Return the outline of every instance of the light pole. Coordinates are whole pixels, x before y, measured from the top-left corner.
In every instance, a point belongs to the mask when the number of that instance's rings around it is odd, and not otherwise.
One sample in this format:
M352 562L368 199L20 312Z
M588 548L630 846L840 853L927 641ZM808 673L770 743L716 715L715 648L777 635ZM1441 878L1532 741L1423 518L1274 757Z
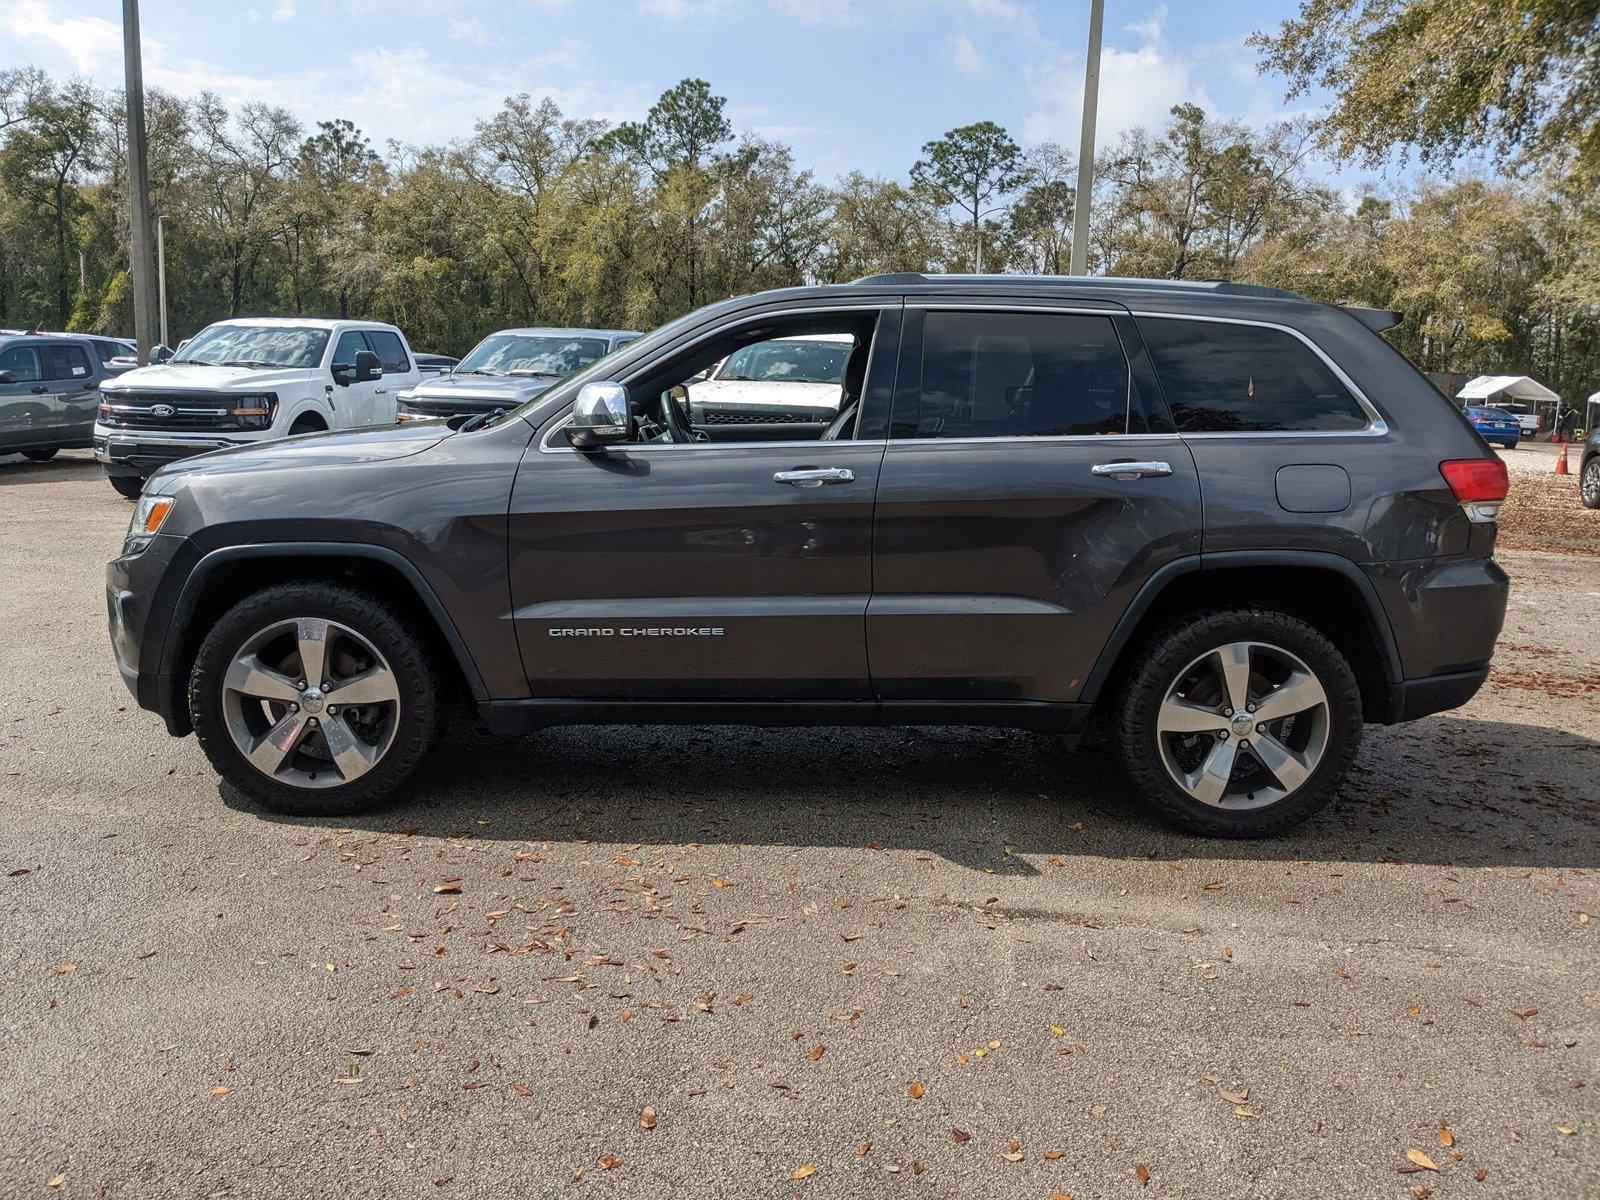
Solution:
M1091 0L1090 26L1087 50L1077 181L1074 208L1074 226L1070 265L1070 275L1083 275L1087 273L1087 253L1090 207L1092 193L1097 109L1104 5L1104 0Z
M156 244L159 305L159 343L169 348L167 295L164 247L164 215L158 215L156 219Z
M147 170L146 133L144 116L138 0L123 0L127 140L128 148L127 177L130 211L130 258L135 330L140 365L148 363L157 327L155 283L150 241L151 230Z

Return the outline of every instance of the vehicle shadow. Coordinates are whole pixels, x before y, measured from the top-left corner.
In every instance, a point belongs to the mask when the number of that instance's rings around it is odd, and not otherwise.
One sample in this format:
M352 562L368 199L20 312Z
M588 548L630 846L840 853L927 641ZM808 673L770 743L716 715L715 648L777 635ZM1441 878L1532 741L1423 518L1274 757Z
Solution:
M44 462L36 462L17 455L0 455L0 486L62 482L90 478L102 472L102 468L89 451L65 451Z
M1429 863L1461 867L1514 866L1553 868L1600 867L1600 743L1570 732L1445 715L1390 729L1372 728L1338 800L1316 818L1277 838L1245 842L1195 838L1173 830L1137 801L1106 747L1086 746L1069 755L1056 738L1019 732L969 729L768 729L725 727L561 727L510 742L459 726L396 803L370 813L336 819L340 828L462 836L504 842L686 843L913 849L1005 876L1040 873L1023 855L1223 860ZM226 785L218 785L229 806L275 820L304 822L270 815Z

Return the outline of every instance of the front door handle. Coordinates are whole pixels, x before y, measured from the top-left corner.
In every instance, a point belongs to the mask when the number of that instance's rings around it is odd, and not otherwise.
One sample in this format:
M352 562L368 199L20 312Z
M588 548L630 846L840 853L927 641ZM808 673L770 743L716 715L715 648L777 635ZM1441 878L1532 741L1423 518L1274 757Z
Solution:
M378 395L382 395L387 394L387 389L381 388L374 388L374 394Z
M1157 461L1126 461L1099 464L1092 466L1092 475L1126 481L1146 477L1159 477L1170 476L1173 472L1169 463Z
M30 388L30 392L33 394L42 394L46 393L50 390L48 387L41 385L35 385Z
M843 468L806 468L775 472L774 482L788 484L800 488L814 488L819 486L854 482L854 476L851 470Z

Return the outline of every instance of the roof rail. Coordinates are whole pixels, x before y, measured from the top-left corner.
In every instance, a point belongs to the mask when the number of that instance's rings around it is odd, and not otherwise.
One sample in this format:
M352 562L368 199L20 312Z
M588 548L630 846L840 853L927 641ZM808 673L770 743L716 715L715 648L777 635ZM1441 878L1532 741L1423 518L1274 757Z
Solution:
M1219 294L1305 300L1303 295L1289 290L1222 280L1184 280L1102 276L936 274L913 273L872 274L853 281L853 285L903 286L924 284L934 286L975 284L1009 286L1052 284L1076 288L1145 291L1205 291Z

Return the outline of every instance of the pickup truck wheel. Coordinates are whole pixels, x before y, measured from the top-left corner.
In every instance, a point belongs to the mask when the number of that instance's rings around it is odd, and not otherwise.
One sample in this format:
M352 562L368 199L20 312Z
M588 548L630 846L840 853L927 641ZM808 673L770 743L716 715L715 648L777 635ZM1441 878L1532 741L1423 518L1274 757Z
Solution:
M1361 734L1362 708L1358 684L1349 663L1327 638L1307 623L1283 613L1257 609L1231 609L1192 615L1164 628L1146 643L1123 689L1117 713L1119 748L1128 774L1150 802L1173 823L1193 833L1222 837L1259 837L1277 833L1307 818L1330 801L1353 761Z
M289 431L288 436L294 436L317 432L325 432L327 427L319 418L312 416L301 416L295 420Z
M40 449L26 450L22 452L23 456L31 461L40 462L49 461L57 455L58 448L52 447Z
M128 499L137 499L142 491L143 481L141 477L130 475L111 475L107 477L114 490L121 496Z
M249 597L221 616L202 642L189 683L190 714L199 742L218 773L237 789L275 811L303 816L338 816L364 810L384 800L410 776L435 744L441 725L440 682L424 642L408 622L373 595L342 584L305 582L270 587Z

